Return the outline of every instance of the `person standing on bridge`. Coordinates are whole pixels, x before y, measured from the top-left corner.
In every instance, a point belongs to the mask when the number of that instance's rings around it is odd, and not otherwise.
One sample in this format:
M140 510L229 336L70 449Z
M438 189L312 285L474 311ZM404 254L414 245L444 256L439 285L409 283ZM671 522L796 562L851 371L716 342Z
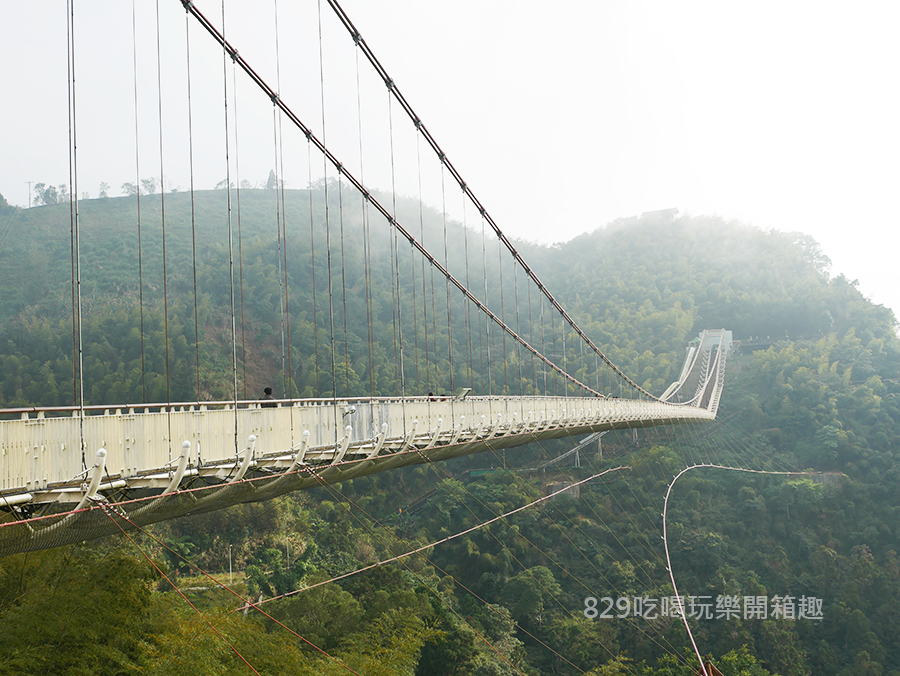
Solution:
M261 401L266 402L259 405L263 408L270 408L275 407L278 405L274 402L274 398L272 394L272 387L264 387L264 393L260 400Z

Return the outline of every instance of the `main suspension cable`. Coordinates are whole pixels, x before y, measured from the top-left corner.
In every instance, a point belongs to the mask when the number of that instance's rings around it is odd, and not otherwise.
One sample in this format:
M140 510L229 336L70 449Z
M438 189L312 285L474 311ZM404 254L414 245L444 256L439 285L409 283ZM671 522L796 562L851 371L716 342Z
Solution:
M398 234L405 238L454 286L496 324L524 347L540 359L560 376L594 395L601 395L588 385L569 374L538 351L519 335L479 299L447 269L420 243L405 229L389 210L384 207L337 159L271 88L254 70L238 52L195 6L190 0L181 0L184 6L219 43L234 62L241 66L254 82L307 137L310 142L323 154L324 158L340 171L354 187L362 193L366 198L396 230ZM328 216L327 195L326 196L326 221ZM325 185L327 194L327 179Z
M365 55L393 95L401 105L416 127L426 139L440 160L493 229L499 239L557 311L573 329L607 364L622 379L638 392L656 401L656 397L644 389L618 368L591 340L550 292L518 252L465 182L398 88L336 0L326 0L350 34L354 42Z

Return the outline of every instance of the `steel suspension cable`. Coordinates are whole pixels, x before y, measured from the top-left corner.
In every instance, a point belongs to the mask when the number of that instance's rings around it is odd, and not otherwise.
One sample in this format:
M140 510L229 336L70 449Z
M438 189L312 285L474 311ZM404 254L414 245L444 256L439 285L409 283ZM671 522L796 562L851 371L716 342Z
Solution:
M163 102L160 23L159 14L159 0L155 1L156 18L157 68L158 110L159 132L160 189L160 208L162 243L163 293L165 356L166 394L166 420L168 431L168 441L170 460L172 455L171 384L171 368L168 299L167 237L167 227L165 203L165 189L163 115Z
M200 402L201 396L200 373L199 318L198 305L197 262L196 227L195 198L193 132L192 115L190 43L190 18L186 13L185 18L187 98L188 128L188 141L190 185L191 235L191 248L195 341L196 390L195 399Z
M492 349L493 337L490 331L490 323L485 320L485 330L487 346L488 392L490 395L494 395L493 380L493 372ZM482 232L482 257L483 279L484 293L485 303L488 299L487 264L486 261L486 243L485 220L483 214L481 218Z
M293 400L293 377L291 339L290 285L287 261L288 261L287 214L285 191L286 180L285 176L284 163L282 116L279 110L278 119L278 133L280 176L281 180L277 190L281 205L281 227L280 240L282 244L282 252L283 260L281 265L283 273L284 303L284 310L283 319L286 330L286 341L282 346L283 352L282 359L284 363L286 349L287 368L285 373L287 386L284 396ZM277 57L279 74L280 78L280 53ZM276 3L276 17L277 15L277 1ZM276 36L278 32L276 24Z
M371 269L371 239L370 226L368 216L368 203L363 210L365 214L364 221L365 228L364 237L365 259L366 291L367 331L369 362L369 370L370 388L371 396L376 396L376 385L375 344L374 330L372 318L374 313L371 289L372 284Z
M228 76L227 61L230 52L223 47L223 99L226 178L226 186L227 225L229 245L229 273L231 336L232 375L233 417L233 434L235 454L239 454L239 437L237 404L238 394L237 390L236 315L234 280L234 250L231 195L231 182L230 149L228 115ZM222 0L222 26L223 44L226 24L225 0Z
M81 453L82 466L86 469L84 430L85 405L84 400L83 320L81 282L81 238L78 196L77 131L76 108L75 43L74 0L67 0L67 52L68 130L70 231L70 241L72 261L73 321L73 358L74 380L73 386L76 402L79 408L79 442Z
M780 475L801 474L805 473L780 472L748 469L704 463L689 466L679 472L669 484L666 493L662 515L663 523L663 539L667 568L674 593L674 597L678 603L680 614L695 654L700 664L703 676L709 676L698 648L688 621L683 605L683 600L679 595L670 558L667 536L667 515L668 503L673 486L682 475L691 470L705 467L726 470L760 474Z
M555 319L554 314L550 313L550 331L552 339L551 346L552 347L554 356L558 358L560 357L558 350L559 348L557 342L556 330L555 325ZM554 385L554 389L557 396L560 396L555 384Z
M529 341L534 345L534 324L532 312L533 305L532 307L531 285L527 285L528 299L528 311L529 333ZM536 367L533 354L531 357L531 379L533 382L533 391L536 395L538 391L538 387ZM595 388L599 391L599 387Z
M643 537L644 544L641 546L648 552L663 566L662 555L652 550L653 545L648 534L651 531L655 532L661 536L657 525L649 520L644 509L636 510L647 527L642 527L635 523L627 509L622 504L622 500L626 499L622 492L617 491L619 498L612 494L612 497L620 511L626 518L635 533L640 533ZM626 484L635 504L642 505L642 503L635 492L632 482L626 482ZM588 459L588 466L595 472L595 464ZM585 499L585 504L589 504ZM594 507L589 507L593 511Z
M465 296L502 329L539 358L561 377L595 395L600 394L566 372L537 351L482 302L454 276L421 244L398 221L337 159L270 87L249 65L237 51L224 37L189 0L182 0L183 6L190 12L233 59L305 135L331 165L340 168L341 173L352 183L395 229L397 233L405 238L442 274Z
M392 287L396 292L394 296L395 308L395 329L397 340L395 344L395 360L399 348L399 393L404 403L403 419L404 423L404 435L406 431L405 386L405 378L402 323L402 306L400 276L399 243L396 228L389 231L391 235ZM396 189L392 100L388 94L389 138L390 152L392 195L392 207L393 213L397 213L396 198Z
M587 368L585 364L584 355L584 345L583 341L579 342L580 356L580 371L585 374L585 379L588 380L588 372Z
M474 390L474 379L473 348L471 330L471 304L465 303L466 314L465 318L466 328L467 366L469 387ZM464 245L464 255L466 275L465 278L465 284L467 288L471 288L469 276L468 239L468 230L466 206L466 200L463 198L463 223Z
M167 420L169 426L170 454L171 452L171 419L169 406L171 402L170 351L170 344L168 320L168 283L167 260L167 235L165 203L165 183L164 160L163 125L162 77L160 23L159 16L159 0L155 1L156 16L157 70L159 136L160 174L160 208L162 239L163 295L164 324Z
M136 0L132 0L132 30L133 52L134 113L135 127L135 165L136 173L135 192L137 207L138 268L139 286L139 304L140 324L142 403L147 403L146 382L144 311L143 294L144 285L143 278L142 233L140 190L141 183L140 172L138 97L137 57L136 34Z
M645 528L638 526L631 517L629 510L624 507L621 502L612 492L616 486L612 483L610 495L615 502L620 511L628 521L633 532L640 534L643 538L643 543L638 539L639 544L658 564L663 564L662 555L653 550L651 542ZM652 578L631 552L629 548L624 545L610 528L609 533L634 562L637 567L647 576L648 581L652 582ZM642 516L648 528L656 530L656 526L647 519L643 504L634 492L632 482L625 482L636 502L642 508L635 511ZM605 525L605 522L588 501L585 495L580 498L599 521ZM597 466L586 456L588 465L592 473L597 471ZM576 439L567 431L567 436L573 443L577 443ZM576 528L581 531L580 525L573 523ZM539 444L543 447L543 443L538 440ZM611 511L607 505L607 511Z
M420 394L423 390L419 372L420 360L418 334L418 314L417 291L416 266L416 262L414 249L410 246L411 279L412 297L413 332L414 336L415 387L415 391Z
M501 244L498 239L498 265L499 277L500 299L500 317L506 322L505 303L503 265L502 251ZM502 393L505 397L511 394L508 384L508 358L507 351L506 334L504 333L502 337L502 355L504 379L504 389Z
M441 363L438 357L437 345L438 341L437 322L437 294L434 289L434 268L433 266L428 269L429 276L431 277L431 354L434 361L434 386L435 392L440 392L441 376ZM422 245L425 246L425 240L423 235L422 241Z
M241 186L239 148L239 127L237 71L232 63L232 70L234 94L234 110L236 193L237 221L238 263L241 333L241 372L242 392L244 400L248 399L246 372L247 355L245 329L244 294L242 231Z
M73 72L72 63L73 57L72 38L73 28L71 0L67 0L65 15L67 26L67 125L68 130L67 151L69 166L68 192L69 196L71 287L72 338L72 397L73 405L77 406L79 399L79 369L77 294L76 232L74 212L71 196L73 188L73 141L72 104ZM84 450L82 447L82 464L86 467L84 457ZM31 204L29 200L29 209Z
M431 392L429 375L430 371L429 362L428 308L425 266L425 258L421 257L422 275L422 299L424 323L425 365L426 378L425 381L425 390ZM417 133L416 138L417 166L419 219L420 239L424 245L424 212L422 188L420 140L420 136ZM437 376L435 373L435 384L437 381Z
M372 310L370 288L370 251L368 209L368 203L364 196L360 193L361 205L361 214L363 230L363 248L365 293L367 328L368 367L370 384L370 396L375 397L374 348L374 342L372 326ZM359 72L359 51L354 49L356 76L357 114L359 145L360 180L364 183L363 139L362 122L361 90Z
M400 380L400 375L397 330L398 326L397 313L397 295L395 267L395 255L394 250L396 243L396 233L393 229L389 229L388 234L389 250L392 311L391 315L392 319L392 339L394 360L394 396L399 396Z
M206 578L216 586L224 590L242 602L243 606L236 610L253 609L314 649L358 676L357 672L272 616L259 606L267 601L254 602L241 596L237 593L145 529L134 523L125 515L104 506L104 513L112 520L111 511L123 519L131 526L152 540ZM326 482L316 472L310 471L314 476L331 495L344 501L343 505L347 511L366 531L392 554L394 553L390 546L379 537L372 528L350 510L348 504L363 514L378 527L383 529L386 527L354 501ZM404 559L411 554L407 553L395 558L446 607L468 626L481 639L517 672L523 674L461 615L441 595L407 564ZM516 623L517 627L582 673L584 672L559 653ZM266 601L277 600L301 591L333 582L333 578L308 587L271 598ZM488 607L502 616L502 611L490 605L483 599L459 582L454 581ZM434 565L446 576L447 572L438 567L420 551L416 553L430 565ZM138 549L147 558L143 551L128 535L126 531L116 524L119 529ZM166 578L179 594L184 597L180 590Z
M513 262L514 286L514 293L516 320L516 332L521 334L520 321L519 299L518 280L518 269L515 259ZM522 361L520 357L520 346L517 342L516 347L516 356L518 376L516 391L518 395L522 395L522 386L523 382L522 369Z
M567 333L565 324L561 319L560 327L562 342L563 370L568 373L568 353L566 341ZM564 382L563 385L563 396L568 399L569 393L569 389L568 384Z
M539 298L540 302L541 333L541 351L542 353L546 352L545 333L544 310L544 298L542 294ZM547 385L547 373L546 368L542 364L543 390L544 396L547 396L548 392Z
M515 536L523 540L544 556L553 564L585 589L589 593L593 593L586 583L574 575L550 554L539 547L520 531L515 531ZM453 478L447 470L418 449L414 449L424 462L439 478L442 474L448 480ZM598 472L583 480L572 484L559 491L563 492L611 472L622 470L632 470L627 466L620 466ZM498 516L494 510L465 487L461 486L462 491L498 518L504 519L523 508L518 509ZM602 579L608 583L610 587L619 592L615 586L571 540L565 533L561 531L565 539L569 540L570 544L584 557ZM662 649L678 657L673 645L669 644L668 649L649 634L634 623L639 632L643 634ZM497 536L494 532L488 529L488 533L504 550L509 552L513 559L525 570L525 566L515 555ZM536 499L525 507L535 505L547 517L543 503L559 493L555 493ZM477 520L480 519L475 513L462 499L453 488L450 488L459 503ZM499 459L497 451L490 443L486 443L488 449L495 457ZM564 610L568 610L559 600L555 599ZM498 519L492 519L484 523L489 524ZM537 579L533 578L539 585L543 587ZM602 643L600 645L610 652Z
M591 559L572 539L567 533L565 529L560 529L560 534L572 547L577 552L582 556L591 568L593 568L598 577L608 584L619 596L623 596L623 590L618 589L614 583L599 569ZM520 532L515 534L524 540L547 557L547 559L562 571L571 576L573 580L577 582L589 593L592 591L584 582L575 576L566 568L560 563L552 558ZM637 630L660 648L686 662L683 658L679 657L673 645L666 639L662 638L668 646L664 645L655 639L651 634L640 628L636 621L632 623ZM588 535L584 533L580 526L576 523L563 511L557 507L557 511L564 516L566 520L590 542L593 541ZM502 463L504 471L523 489L527 487L520 478ZM629 553L629 557L634 561L637 566L646 576L648 581L652 584L652 579L648 573L643 568L633 554ZM544 504L539 504L538 509L546 518L556 523L556 519L546 512ZM488 443L487 446L491 453L496 459L500 460L497 450ZM623 550L627 552L629 551L610 529L610 534L618 543ZM602 475L615 470L605 470L598 473L596 469L591 469L593 477ZM626 469L631 470L631 467L625 466L614 469ZM469 496L476 497L471 493L464 489ZM552 501L547 503L549 507L552 506ZM542 441L535 439L542 446Z
M443 599L437 590L412 569L405 559L409 555L408 553L395 559L439 600L452 613L461 621L467 625L477 636L517 673L521 676L526 676L480 632L448 602ZM359 505L333 486L322 480L318 474L313 472L314 476L319 480L323 488L330 493L333 497L340 498L363 514L378 526L384 528L382 524ZM352 512L350 508L345 504L346 511L377 541L393 556L394 552L390 545L384 542L369 525ZM435 565L420 551L416 554L431 565ZM550 647L537 639L544 647ZM558 656L565 658L553 651Z
M462 588L469 594L482 603L487 609L491 610L504 619L508 618L497 605L491 604L430 559L424 555L420 555L428 565L432 566L446 577L450 577L454 584L458 585ZM532 633L527 630L514 620L515 628L520 631L562 660L577 671L583 674L586 672ZM532 579L540 585L545 592L546 590L532 574Z
M370 390L371 396L376 396L375 361L375 341L372 317L373 317L373 305L371 289L372 285L371 268L371 241L370 224L368 212L368 202L363 198L363 203L364 245L364 265L366 296L367 336L368 345Z
M313 312L314 361L315 367L316 397L321 396L320 388L319 367L318 335L317 318L316 262L315 251L315 225L313 209L313 195L311 149L310 133L307 133L307 159L309 182L308 192L310 228L311 272L312 290Z
M427 363L427 355L426 358L426 377L425 388L423 391L419 371L420 361L418 327L418 311L417 292L416 263L415 252L412 246L410 246L411 279L412 293L412 306L413 322L416 383L416 393L428 392ZM422 219L421 170L419 159L418 135L417 136L417 173L419 193L420 228ZM427 315L426 317L426 351L427 349ZM358 57L359 51L355 50L358 64ZM424 259L423 262L423 284L424 282ZM424 288L423 290L423 304L424 302Z
M358 47L365 55L396 99L460 186L494 230L497 236L556 310L573 329L623 380L640 393L652 399L657 398L642 388L617 367L590 339L560 304L521 256L465 182L398 88L336 0L327 0L330 5L345 27Z
M452 328L450 283L447 278L445 287L447 306L448 346L448 361L450 393L454 391L453 337ZM443 225L444 268L449 270L448 236L447 231L446 194L444 175L444 168L442 164L441 172L442 211Z
M284 182L281 112L273 106L274 161L277 243L277 266L279 277L279 304L281 327L281 360L282 382L282 398L287 397L288 386L287 380L285 332L286 326L286 299L287 295L286 248L286 243L283 239L284 231L284 199L283 190ZM274 1L276 73L276 86L280 92L280 57L277 0Z
M357 676L361 675L337 658L331 655L259 607L259 604L245 598L187 559L153 534L132 521L125 515L108 508L104 508L106 516L115 522L111 515L113 513L145 536L152 540L205 577L212 583L238 599L248 608L252 608L277 625L302 641L315 650ZM146 554L120 525L116 524L124 536L147 558ZM184 598L183 593L171 581L166 578L170 585ZM202 613L188 601L191 606L203 617ZM165 577L161 570L159 572ZM252 670L254 668L248 664Z
M538 498L524 505L496 516L488 520L438 540L389 558L331 578L327 580L321 581L300 589L267 599L266 599L256 605L260 605L291 596L365 572L422 552L478 530L548 500L559 493ZM570 485L562 490L566 491L586 483L597 477L614 471L631 468L625 467L617 467L605 470L596 476L591 476ZM305 468L309 472L316 474L312 468Z
M434 266L429 268L430 282L430 289L432 328L432 353L434 364L434 390L439 393L441 380L440 367L440 362L438 356L438 335L436 319L437 315L436 306L436 295L434 277ZM422 245L425 246L424 231L422 237Z
M459 534L441 540L425 547L420 547L400 555L395 555L389 544L384 543L368 525L348 509L348 513L373 537L377 539L394 558L380 563L386 563L394 561L398 561L417 578L422 579L410 567L405 561L406 557L413 555L419 556L429 565L433 566L445 575L449 574L441 568L430 558L423 553L424 550L446 542L459 536ZM498 518L482 523L477 515L454 491L454 496L481 525L469 529L464 535L499 519L505 520L510 515L536 504L540 507L541 502L551 496L540 498L528 503L523 507L508 512L499 516L467 490L468 495L473 498ZM315 473L322 486L332 494L346 501L378 526L384 528L380 522L363 508L332 485L325 482ZM320 585L332 582L371 568L371 566L324 581L315 584L262 602L263 603L299 593ZM487 528L487 533L499 544L501 548L511 556L524 572L530 572L523 562L503 543L493 531ZM555 650L516 623L516 627L540 644L568 663L580 672L584 672ZM546 593L553 598L564 612L570 612L560 599L544 586L539 579L531 575L534 582ZM503 615L500 611L473 592L458 580L454 578L453 581L475 597L489 608ZM624 467L620 467L607 470L585 480L586 481L620 469L630 469ZM546 556L548 555L519 533L516 534L540 552ZM430 465L434 463L422 453L417 451L419 455L423 457L425 463ZM612 656L612 652L608 647L597 641L597 643ZM449 609L468 625L467 621L448 605ZM492 644L479 634L480 638L492 648ZM664 650L669 650L659 644ZM446 475L446 471L440 470ZM568 490L571 486L562 491Z
M343 183L339 175L338 182L339 210L340 240L342 292L344 346L345 352L344 367L346 383L346 389L345 396L349 397L353 395L350 390L350 365L347 312L346 258L345 255L344 238L343 193L342 189Z
M334 304L333 293L332 250L330 223L330 208L328 192L328 158L323 156L323 169L325 209L326 253L330 331L330 346L332 385L332 398L336 403L337 397L337 383L335 348ZM325 143L326 133L325 90L323 44L321 2L321 0L317 1L318 14L318 38L319 54L320 94L322 121L322 143ZM337 407L334 405L334 421L335 443L337 446L339 433L339 423ZM340 168L338 168L338 178L340 181Z
M614 495L610 495L628 521L633 531L642 535L646 544L641 546L652 558L662 565L662 555L653 550L651 543L643 529L638 527L631 518L629 512ZM607 532L613 537L621 548L633 561L637 569L644 573L648 582L652 583L652 577L644 568L628 547L624 545L610 528ZM590 539L577 523L573 522L568 515L563 514L567 521L587 538ZM606 523L583 496L581 498L601 523ZM588 457L587 461L591 472L596 472L597 468ZM645 518L643 506L635 496L636 501L641 505L642 509L635 510ZM567 429L567 438L577 443L573 435ZM633 495L632 482L626 482ZM520 481L516 475L510 474L514 481ZM542 448L546 448L541 440L536 441ZM649 528L655 528L654 524L648 523Z

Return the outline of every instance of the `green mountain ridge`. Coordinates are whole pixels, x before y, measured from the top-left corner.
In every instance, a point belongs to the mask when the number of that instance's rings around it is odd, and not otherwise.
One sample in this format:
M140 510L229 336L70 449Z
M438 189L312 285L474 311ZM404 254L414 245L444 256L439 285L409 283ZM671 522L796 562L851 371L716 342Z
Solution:
M517 242L520 252L589 336L638 383L658 394L677 375L687 342L703 327L728 327L744 345L730 358L718 422L705 427L615 432L582 453L582 467L552 466L542 473L511 471L544 463L580 440L568 439L377 475L282 498L162 524L136 541L182 587L210 587L176 553L227 580L230 559L240 593L265 598L316 583L446 537L534 500L553 481L573 481L622 464L632 469L584 484L579 497L552 500L415 556L262 606L278 620L363 674L623 674L692 676L698 668L680 618L643 619L587 617L588 599L660 599L673 595L662 553L660 512L668 481L688 464L712 463L810 474L785 477L706 469L689 471L672 490L667 530L679 592L708 599L815 598L822 600L822 620L743 616L690 622L700 648L726 676L900 675L900 627L894 610L900 601L900 348L893 313L866 300L850 280L829 275L828 258L811 238L795 233L768 232L715 217L647 217L623 219L553 248ZM427 306L431 362L411 349L406 374L421 390L426 368L435 391L449 386L450 366L442 361L450 343L443 282L422 274L421 262L364 211L359 200L331 185L326 224L323 190L287 191L283 210L272 191L242 191L240 218L243 275L246 381L252 399L264 383L282 383L278 224L284 216L295 393L387 393L396 390L392 282L406 307ZM225 194L214 190L194 195L198 298L195 334L190 195L165 195L169 299L162 297L161 196L141 196L144 285L135 270L137 209L134 198L86 201L81 210L86 399L96 403L141 399L143 359L148 400L165 395L164 304L168 307L172 399L227 395L230 375L230 295ZM0 559L0 673L248 673L243 665L124 538ZM0 406L67 404L72 396L72 335L68 205L0 211ZM347 672L269 619L228 613L240 604L220 591L185 591L260 674ZM522 271L498 259L496 240L447 222L447 260L455 276L486 281L490 305L500 308L499 279L504 276L504 318L514 323L517 280L521 334L539 336L538 305L526 298ZM531 393L537 388L525 362L511 352L479 373L477 353L453 366L455 379L475 379L477 392ZM399 219L443 261L444 217L403 199ZM589 383L596 375L558 328L544 320L545 348L578 364ZM345 364L332 380L327 295L326 238L331 236L335 361ZM451 298L453 354L466 356L466 306ZM404 335L424 341L423 319L405 313Z

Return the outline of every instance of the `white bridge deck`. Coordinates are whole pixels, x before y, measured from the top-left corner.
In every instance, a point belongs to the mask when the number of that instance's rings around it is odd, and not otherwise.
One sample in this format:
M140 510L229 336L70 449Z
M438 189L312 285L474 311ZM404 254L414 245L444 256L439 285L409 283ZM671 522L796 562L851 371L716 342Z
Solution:
M432 397L177 404L0 410L0 511L6 512L6 523L0 523L0 556L73 543L180 516L213 510L418 463L435 462L492 449L510 448L536 441L614 429L714 420L722 390L726 357L731 345L730 331L706 331L692 343L680 376L660 401L593 397Z
M194 475L217 477L222 481L308 466L359 465L360 460L370 461L353 476L380 470L391 455L403 454L388 464L396 466L426 461L418 454L404 451L428 451L428 459L444 459L495 447L510 447L536 440L617 428L714 419L714 413L703 409L657 402L581 397L464 398L437 397L408 399L300 400L262 408L259 402L138 406L86 410L83 418L79 410L44 409L4 411L19 418L0 421L0 506L35 502L80 503L89 490L92 468L98 463L97 450L106 449L105 466L96 490L143 489L174 489Z

